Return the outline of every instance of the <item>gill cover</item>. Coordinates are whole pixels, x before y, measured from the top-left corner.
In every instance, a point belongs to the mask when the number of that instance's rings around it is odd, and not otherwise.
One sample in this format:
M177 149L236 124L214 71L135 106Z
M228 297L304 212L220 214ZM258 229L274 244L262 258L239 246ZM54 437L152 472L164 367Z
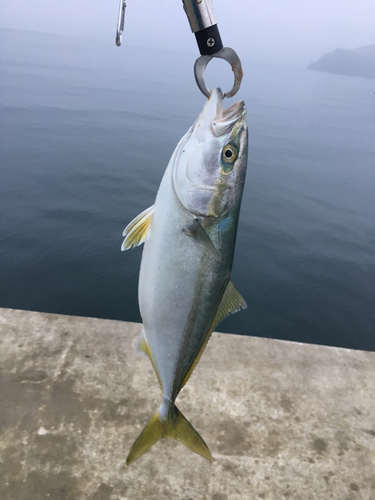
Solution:
M247 162L247 136L246 113L243 101L238 102L223 112L223 97L220 89L215 89L211 94L196 122L181 142L181 147L175 157L173 168L173 187L179 200L186 210L195 216L202 217L217 217L227 211L237 202L236 193L236 187L244 176Z

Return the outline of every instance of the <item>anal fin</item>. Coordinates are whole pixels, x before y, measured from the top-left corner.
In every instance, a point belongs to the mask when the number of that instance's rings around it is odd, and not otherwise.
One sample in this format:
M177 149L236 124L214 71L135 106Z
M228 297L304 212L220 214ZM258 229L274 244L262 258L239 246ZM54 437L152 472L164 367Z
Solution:
M144 329L142 329L142 331L139 337L135 350L135 356L140 357L147 356L150 360L154 369L155 372L158 379L159 384L162 390L162 384L160 375L155 362L152 355L149 347Z
M143 329L139 337L135 350L135 355L138 357L142 357L147 356L151 359L150 351L149 348L145 335L144 331Z

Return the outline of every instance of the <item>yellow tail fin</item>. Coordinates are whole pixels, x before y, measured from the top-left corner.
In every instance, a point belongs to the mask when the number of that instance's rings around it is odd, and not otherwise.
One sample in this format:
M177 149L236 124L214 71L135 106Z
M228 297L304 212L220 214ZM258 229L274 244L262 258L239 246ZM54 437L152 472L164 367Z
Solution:
M191 450L212 462L212 456L210 451L203 439L190 423L172 402L168 414L168 418L159 418L159 409L148 423L134 443L127 457L126 464L128 466L142 455L157 441L165 437L178 440Z

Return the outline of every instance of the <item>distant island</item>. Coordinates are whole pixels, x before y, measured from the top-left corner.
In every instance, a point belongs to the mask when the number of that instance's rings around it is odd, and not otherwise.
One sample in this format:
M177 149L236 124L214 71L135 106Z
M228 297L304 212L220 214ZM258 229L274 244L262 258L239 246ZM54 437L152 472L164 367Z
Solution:
M314 70L351 76L356 76L366 78L375 78L375 44L351 50L337 49L332 52L324 54L319 60L308 65L307 68Z

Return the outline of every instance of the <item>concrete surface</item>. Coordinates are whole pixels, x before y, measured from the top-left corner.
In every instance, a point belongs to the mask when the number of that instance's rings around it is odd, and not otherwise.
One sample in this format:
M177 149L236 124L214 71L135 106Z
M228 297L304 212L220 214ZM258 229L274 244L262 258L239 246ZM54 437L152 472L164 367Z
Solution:
M127 469L125 459L132 442L160 404L160 395L156 377L147 358L134 358L133 351L141 328L139 324L0 309L0 500L164 500L237 500L241 499L278 500L340 500L375 500L375 353L357 351L222 334L214 334L195 372L178 399L178 406L206 440L213 454L215 463L211 464L175 441L163 440Z

